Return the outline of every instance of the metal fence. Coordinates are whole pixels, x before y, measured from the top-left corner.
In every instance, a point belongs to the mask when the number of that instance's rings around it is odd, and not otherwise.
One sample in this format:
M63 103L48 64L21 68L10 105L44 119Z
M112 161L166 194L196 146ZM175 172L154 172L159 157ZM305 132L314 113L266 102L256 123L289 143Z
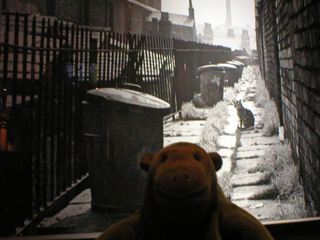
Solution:
M82 113L81 102L85 100L86 90L99 87L125 87L124 83L132 83L140 85L143 91L160 98L171 104L171 113L180 109L182 102L192 100L193 93L197 91L196 68L211 61L213 63L223 62L231 59L231 49L194 43L189 50L190 42L143 35L111 33L103 29L76 26L70 23L59 21L52 17L45 17L26 14L3 12L1 20L0 49L0 109L1 113L0 126L1 130L0 153L5 159L1 161L0 172L2 176L1 191L6 195L1 206L8 206L2 216L7 219L12 218L13 222L8 221L2 226L0 236L13 234L16 227L25 225L25 219L35 219L40 215L60 197L88 177L82 127ZM22 210L14 216L15 206L20 205ZM25 199L25 203L22 207L20 199ZM22 175L17 179L16 174ZM24 168L19 170L19 166Z

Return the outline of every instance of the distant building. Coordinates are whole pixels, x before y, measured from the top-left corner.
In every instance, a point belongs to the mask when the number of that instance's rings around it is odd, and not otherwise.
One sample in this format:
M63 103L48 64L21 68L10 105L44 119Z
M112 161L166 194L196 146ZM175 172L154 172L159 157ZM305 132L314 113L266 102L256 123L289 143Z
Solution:
M146 22L147 27L145 33L167 37L172 37L183 40L190 41L195 41L197 40L195 20L195 16L194 11L191 0L189 0L189 14L188 16L170 13L162 12L157 12L155 11L150 14L147 19L147 24Z
M209 24L205 22L205 25L197 24L198 36L198 41L215 45L221 45L230 47L233 50L240 50L245 52L251 55L252 49L256 49L256 37L255 28L248 26L237 26L232 24L231 13L231 0L226 0L226 19L224 24L213 26L212 27L210 23L210 31L212 31L212 37L208 35Z
M241 48L248 49L250 49L250 39L249 35L248 30L242 29L241 42Z
M17 12L35 14L39 14L43 16L48 16L55 17L59 20L75 23L75 24L102 28L119 33L124 33L131 32L135 34L151 34L166 37L173 37L184 40L196 41L195 13L192 4L192 0L189 0L189 15L186 16L177 14L165 13L161 12L161 0L89 0L91 1L67 0L63 1L57 0L2 0L1 10L7 10L11 12Z
M232 28L228 28L227 37L230 38L235 38L234 29Z
M35 14L39 14L43 16L53 16L60 20L71 22L80 25L99 27L105 28L115 32L122 33L130 32L140 34L144 34L146 27L146 20L150 14L154 12L161 13L161 0L98 0L81 0L67 0L63 1L57 0L2 0L1 10L7 10L11 12L17 12Z
M205 25L203 29L203 35L200 33L198 36L198 41L201 42L211 44L213 44L213 32L212 27L210 23L205 23Z

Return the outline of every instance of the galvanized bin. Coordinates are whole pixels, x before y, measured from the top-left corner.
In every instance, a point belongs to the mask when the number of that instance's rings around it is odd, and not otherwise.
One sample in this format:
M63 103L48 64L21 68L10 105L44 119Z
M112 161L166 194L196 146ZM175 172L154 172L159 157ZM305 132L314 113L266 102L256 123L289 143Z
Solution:
M226 63L219 63L218 66L220 66L224 67L226 73L225 78L225 86L229 86L233 87L234 85L234 84L238 78L237 75L237 67L233 65Z
M241 78L244 66L244 64L242 62L238 61L227 61L227 63L233 65L237 67L237 78L235 82L239 82L237 81Z
M252 58L248 56L236 56L235 59L236 60L241 62L247 66L252 64Z
M224 84L225 71L223 67L218 65L205 65L198 68L197 71L200 77L200 83L201 93L197 96L195 96L199 99L194 99L194 101L203 101L206 106L211 106L215 105L218 101L223 100Z
M104 88L87 91L86 102L83 102L84 126L86 149L86 155L88 160L88 164L92 198L91 206L92 210L108 212L131 212L136 210L141 206L144 196L146 177L146 173L140 168L140 159L143 154L156 152L163 147L163 117L169 113L170 104L156 97L137 91L125 89Z

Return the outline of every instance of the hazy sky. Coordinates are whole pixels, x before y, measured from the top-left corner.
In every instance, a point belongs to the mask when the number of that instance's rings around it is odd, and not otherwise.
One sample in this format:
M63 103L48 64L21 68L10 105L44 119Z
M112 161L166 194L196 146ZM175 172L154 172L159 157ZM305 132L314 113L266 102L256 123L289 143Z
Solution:
M195 19L197 24L204 24L204 22L210 23L214 26L224 24L226 19L226 0L192 0L193 7L195 10ZM231 6L232 24L235 26L245 26L249 25L254 28L255 26L255 8L254 4L255 0L231 0ZM188 15L189 0L162 0L162 11L173 13L176 13L184 15Z

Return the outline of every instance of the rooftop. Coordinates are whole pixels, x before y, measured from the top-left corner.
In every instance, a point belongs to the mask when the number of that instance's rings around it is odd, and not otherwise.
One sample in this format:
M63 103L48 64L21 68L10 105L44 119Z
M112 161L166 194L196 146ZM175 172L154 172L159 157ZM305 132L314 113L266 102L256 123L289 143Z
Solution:
M194 27L195 20L188 17L190 16L176 14L170 13L168 13L169 17L169 19L172 23L172 24L176 25L187 26ZM161 12L154 12L150 14L147 20L150 21L152 21L152 18L157 18L159 21L161 18Z

